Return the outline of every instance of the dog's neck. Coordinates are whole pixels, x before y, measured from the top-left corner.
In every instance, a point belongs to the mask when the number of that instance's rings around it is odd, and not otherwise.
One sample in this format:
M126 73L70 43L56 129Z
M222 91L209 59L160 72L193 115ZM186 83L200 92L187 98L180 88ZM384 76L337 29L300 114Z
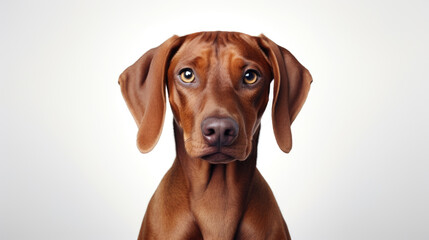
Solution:
M240 219L248 202L248 196L251 189L256 166L257 146L260 126L253 137L253 144L251 153L245 161L236 161L226 164L212 164L200 158L194 158L188 155L185 149L183 131L174 120L174 128L176 144L176 153L177 155L174 166L181 168L187 184L189 195L190 208L200 229L204 239L233 239Z

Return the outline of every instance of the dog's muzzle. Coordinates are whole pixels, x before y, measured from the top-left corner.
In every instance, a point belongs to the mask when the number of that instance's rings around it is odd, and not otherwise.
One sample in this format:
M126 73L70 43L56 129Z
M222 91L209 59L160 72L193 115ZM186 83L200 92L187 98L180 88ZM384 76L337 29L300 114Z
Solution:
M208 146L209 146L214 150L208 154L203 156L202 158L212 163L226 163L235 159L233 157L222 152L222 148L232 145L238 137L239 129L238 123L230 117L225 118L209 117L204 120L201 125L201 131L204 139Z

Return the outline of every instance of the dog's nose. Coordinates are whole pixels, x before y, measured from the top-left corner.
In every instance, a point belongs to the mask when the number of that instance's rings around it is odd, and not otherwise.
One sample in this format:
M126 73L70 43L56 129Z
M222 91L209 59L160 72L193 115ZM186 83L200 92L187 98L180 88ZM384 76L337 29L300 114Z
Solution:
M238 125L236 121L230 118L219 118L211 117L204 120L201 125L202 134L206 142L211 146L229 146L234 142L238 135L239 129Z

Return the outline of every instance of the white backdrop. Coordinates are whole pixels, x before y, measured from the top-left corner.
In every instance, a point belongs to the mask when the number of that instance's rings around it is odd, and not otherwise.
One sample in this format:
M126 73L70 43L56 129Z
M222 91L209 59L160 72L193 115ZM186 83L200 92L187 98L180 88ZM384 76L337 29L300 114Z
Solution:
M290 154L283 154L277 146L272 132L269 106L264 117L259 150L258 166L275 194L294 240L429 239L429 174L428 80L429 4L424 0L398 1L316 1L209 1L103 1L99 0L49 1L10 0L0 2L0 160L0 239L136 239L147 204L161 178L173 162L172 113L168 112L162 136L154 151L145 155L140 154L135 144L137 129L121 95L117 80L120 73L149 49L158 45L174 34L182 35L202 30L223 30L244 32L253 35L264 34L293 53L312 73L314 80L307 101L293 126L294 146Z

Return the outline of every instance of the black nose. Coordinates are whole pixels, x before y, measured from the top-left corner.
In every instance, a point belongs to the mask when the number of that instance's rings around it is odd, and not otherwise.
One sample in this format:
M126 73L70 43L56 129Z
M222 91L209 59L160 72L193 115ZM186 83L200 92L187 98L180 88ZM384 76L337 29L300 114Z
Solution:
M204 120L201 125L202 134L206 142L211 146L228 146L232 144L238 136L239 128L237 122L230 118L219 118L211 117Z

